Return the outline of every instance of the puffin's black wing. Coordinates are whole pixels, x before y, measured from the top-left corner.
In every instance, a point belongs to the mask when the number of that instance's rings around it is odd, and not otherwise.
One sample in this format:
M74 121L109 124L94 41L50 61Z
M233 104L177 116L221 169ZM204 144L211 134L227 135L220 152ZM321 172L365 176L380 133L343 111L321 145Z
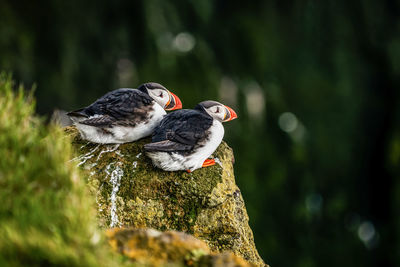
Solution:
M192 147L191 145L187 145L168 140L164 140L164 141L146 144L144 147L147 152L174 152L180 152L189 151L193 148Z
M208 129L211 127L213 119L207 114L194 110L179 110L165 116L158 127L154 131L152 139L152 143L145 145L145 150L150 151L188 151L194 148L195 145L208 137Z
M79 123L94 126L103 127L112 126L110 125L118 120L118 124L126 126L133 126L142 121L147 119L149 111L151 110L153 101L150 96L136 89L121 88L110 92L100 98L89 106L83 109L69 113L69 115L75 116L78 115L90 117L94 116L96 117L84 120Z
M99 127L109 127L116 121L115 118L112 117L108 115L99 115L101 116L97 116L89 118L79 122L79 123L92 126Z
M151 106L153 99L148 95L136 89L132 89L122 88L123 89L118 89L108 93L89 106L88 110L93 112L96 114L100 114L109 115L117 118L120 117L130 117L134 113L141 113L140 111L147 106Z

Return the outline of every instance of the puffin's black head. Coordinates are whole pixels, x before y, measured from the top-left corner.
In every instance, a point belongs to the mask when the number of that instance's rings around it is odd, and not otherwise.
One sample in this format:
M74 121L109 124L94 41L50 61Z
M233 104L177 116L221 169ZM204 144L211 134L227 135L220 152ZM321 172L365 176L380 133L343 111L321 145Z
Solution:
M232 120L237 118L237 115L235 111L231 108L220 103L215 101L208 100L200 103L195 107L195 109L202 110L215 119L221 122L231 121Z
M147 94L151 97L161 106L166 110L172 110L181 109L182 107L182 103L180 99L174 94L168 90L163 86L160 84L152 82L148 82L150 83L145 83L139 86L138 89L139 90Z

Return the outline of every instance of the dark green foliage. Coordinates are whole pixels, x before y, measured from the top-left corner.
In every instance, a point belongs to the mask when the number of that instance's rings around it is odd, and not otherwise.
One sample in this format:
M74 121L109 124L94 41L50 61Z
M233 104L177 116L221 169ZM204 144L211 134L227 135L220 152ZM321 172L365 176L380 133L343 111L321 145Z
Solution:
M134 87L145 81L158 81L182 98L184 107L191 107L205 99L220 100L236 109L239 119L225 125L227 142L234 148L236 160L235 170L248 210L257 245L263 257L273 266L400 266L400 256L392 251L400 251L399 191L400 163L400 35L399 31L400 4L398 0L310 1L255 0L251 1L204 0L78 1L54 1L2 0L0 4L0 68L13 71L18 79L29 84L38 83L37 95L39 112L50 114L55 107L70 110L86 105L109 90L124 86ZM189 32L196 42L190 52L177 51L173 41L181 32ZM298 126L293 132L285 133L278 125L279 116L288 111L297 116ZM375 233L374 239L364 244L358 235L362 222L373 222ZM252 113L250 106L262 95L265 100L260 113ZM226 92L233 92L234 98L226 97Z
M0 216L0 266L113 266L109 253L104 247L103 233L97 229L96 214L93 208L94 201L85 188L85 184L74 164L68 163L71 156L71 148L69 139L64 136L62 131L55 127L45 127L40 119L33 115L35 105L31 93L25 94L21 86L17 92L12 91L14 86L9 75L0 74Z

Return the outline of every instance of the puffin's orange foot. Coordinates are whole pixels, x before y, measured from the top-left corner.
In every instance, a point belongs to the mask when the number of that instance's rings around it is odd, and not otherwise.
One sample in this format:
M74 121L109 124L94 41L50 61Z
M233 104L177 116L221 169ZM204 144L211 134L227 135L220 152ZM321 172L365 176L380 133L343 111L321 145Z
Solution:
M203 164L202 167L207 167L215 165L215 160L213 159L206 159Z
M187 173L191 173L191 170L189 169L186 170Z

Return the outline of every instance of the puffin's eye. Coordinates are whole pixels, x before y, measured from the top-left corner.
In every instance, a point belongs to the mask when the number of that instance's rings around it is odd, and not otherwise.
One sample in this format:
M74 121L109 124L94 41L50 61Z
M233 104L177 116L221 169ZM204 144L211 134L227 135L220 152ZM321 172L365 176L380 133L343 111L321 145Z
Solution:
M163 98L161 97L163 97L163 92L160 92L159 97Z
M219 107L217 107L215 113L219 113Z

